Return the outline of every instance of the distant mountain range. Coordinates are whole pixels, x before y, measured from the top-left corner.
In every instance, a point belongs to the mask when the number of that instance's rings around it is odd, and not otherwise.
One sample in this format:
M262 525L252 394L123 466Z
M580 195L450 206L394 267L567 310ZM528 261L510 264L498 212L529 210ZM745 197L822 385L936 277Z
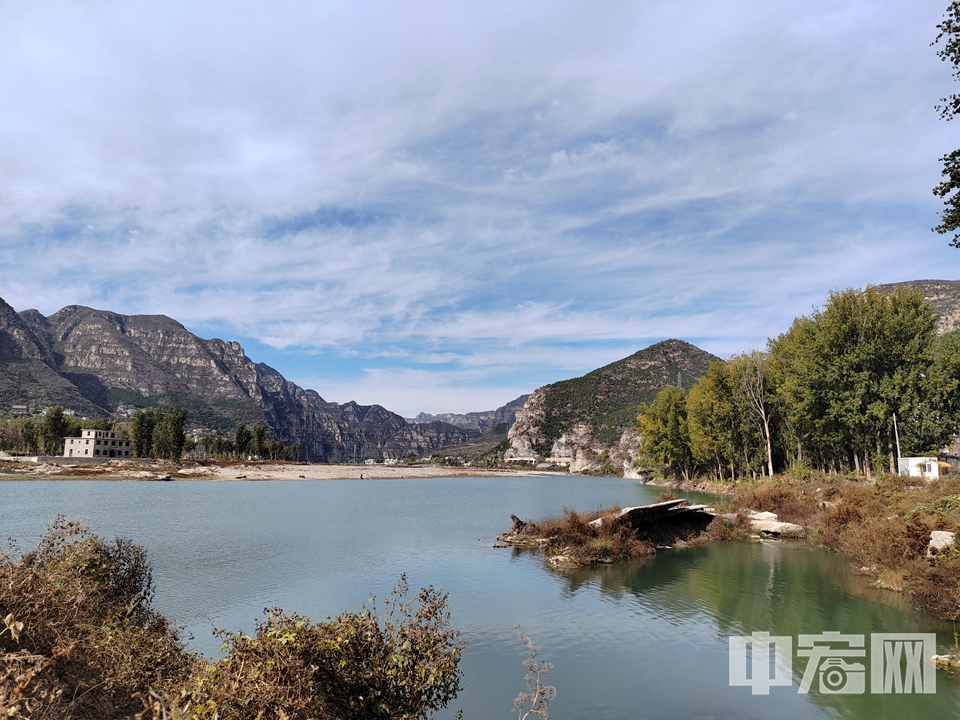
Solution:
M316 391L303 389L267 365L249 360L239 343L200 339L174 320L162 315L125 315L71 305L46 318L34 309L18 313L0 298L0 408L23 403L38 409L55 403L89 416L110 416L140 407L176 404L186 407L192 424L229 433L237 422L266 422L276 440L303 445L305 460L337 462L369 458L395 458L447 448L450 454L474 458L496 449L502 458L547 457L568 462L573 470L598 469L618 471L628 467L639 443L634 427L638 407L670 384L689 388L704 374L713 355L681 340L666 340L582 376L550 384L490 412L422 414L408 420L378 405L327 402ZM891 290L899 286L917 286L941 313L940 333L960 329L960 281L920 280L880 286Z
M239 343L200 339L176 321L163 315L126 315L79 306L68 306L47 318L34 309L18 313L0 298L0 406L8 410L15 404L32 405L36 410L55 403L90 417L109 416L136 408L176 404L188 409L190 424L229 433L239 422L268 424L275 438L288 444L301 443L305 460L337 462L368 458L401 457L410 453L423 454L444 446L463 443L482 434L480 427L460 426L441 421L410 422L380 406L327 402L316 391L303 389L267 365L249 360ZM513 410L506 408L472 415L513 421Z
M412 423L445 422L463 428L477 430L483 433L501 424L512 425L517 411L522 408L529 397L529 393L519 397L496 410L481 412L474 412L463 414L448 413L436 414L421 413L412 419L407 420Z

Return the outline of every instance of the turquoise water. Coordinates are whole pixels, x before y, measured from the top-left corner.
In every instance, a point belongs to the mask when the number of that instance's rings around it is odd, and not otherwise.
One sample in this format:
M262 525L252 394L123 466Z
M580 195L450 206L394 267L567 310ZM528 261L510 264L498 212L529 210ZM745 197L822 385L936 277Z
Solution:
M523 651L513 626L519 623L542 649L541 658L555 664L546 680L559 689L549 711L552 720L652 718L911 718L960 716L960 686L954 676L938 670L934 695L846 695L797 692L805 660L794 658L792 687L773 687L768 696L751 694L750 687L729 687L728 637L759 631L796 638L799 633L937 632L941 646L953 642L953 628L905 609L899 596L867 588L843 557L796 543L725 544L689 550L665 551L649 562L567 572L551 571L537 554L492 547L494 536L510 526L509 513L531 519L559 514L564 506L583 510L616 503L626 506L653 502L660 491L624 479L561 477L413 479L396 481L148 482L29 481L0 483L0 535L28 548L57 514L86 518L95 533L127 536L148 549L154 568L157 609L186 626L195 648L214 656L220 647L211 627L250 631L265 607L280 606L318 619L360 607L372 594L383 598L405 571L413 587L434 584L449 593L453 622L469 641L463 657L464 690L443 718L462 708L466 719L510 718L513 699L524 689Z

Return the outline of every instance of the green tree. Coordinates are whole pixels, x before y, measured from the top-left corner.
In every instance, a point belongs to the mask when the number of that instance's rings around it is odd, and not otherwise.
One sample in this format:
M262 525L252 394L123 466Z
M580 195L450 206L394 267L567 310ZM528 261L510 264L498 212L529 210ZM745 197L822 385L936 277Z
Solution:
M644 455L662 466L677 477L689 478L694 466L694 459L691 450L687 419L687 398L682 388L671 386L660 391L650 406L642 405L638 419L638 429L641 436L641 449Z
M185 440L184 430L187 413L182 407L173 406L159 411L159 417L154 427L153 434L153 456L176 461L182 457Z
M960 247L960 192L960 150L956 150L940 158L943 165L942 175L946 179L932 190L936 196L942 198L945 206L941 214L941 224L933 229L940 234L955 233L951 242L952 247ZM938 45L942 39L945 44L936 52L939 57L953 66L953 78L960 81L960 0L953 0L948 7L943 20L937 27L939 31L932 45ZM950 122L960 111L960 95L953 94L940 99L941 104L936 107L943 119Z
M715 468L720 480L724 480L724 468L729 467L731 479L736 479L741 457L740 427L741 419L737 414L730 368L724 361L715 360L710 363L707 373L698 380L690 390L687 399L687 423L691 452L697 464Z
M252 437L250 447L251 452L258 458L263 458L266 451L265 449L267 426L261 423L254 426L252 430Z
M44 452L49 455L57 455L62 454L64 446L64 437L68 436L71 428L70 418L64 414L62 406L55 405L47 408L45 413L41 418L38 424L38 436Z
M237 455L241 459L249 453L252 437L252 433L248 430L243 422L239 422L236 427L234 435L234 445Z
M153 440L154 428L158 420L158 412L155 408L137 410L132 417L128 429L131 441L131 452L133 457L144 458L153 457Z
M789 331L770 343L771 371L777 380L775 394L811 465L843 469L851 465L869 476L877 460L886 458L893 464L893 413L901 419L901 436L911 442L926 432L920 418L937 418L944 428L956 422L948 403L934 392L935 383L927 377L933 367L937 316L918 289L901 289L891 294L873 287L861 292L850 289L832 293L825 308L816 310L811 317L798 317ZM941 382L939 393L949 392L949 388Z

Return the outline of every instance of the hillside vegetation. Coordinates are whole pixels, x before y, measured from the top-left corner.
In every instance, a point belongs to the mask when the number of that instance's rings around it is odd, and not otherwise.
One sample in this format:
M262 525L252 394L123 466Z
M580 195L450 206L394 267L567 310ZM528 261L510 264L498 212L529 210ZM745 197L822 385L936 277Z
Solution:
M593 436L600 443L610 445L618 441L624 429L632 427L641 404L652 400L662 388L679 383L689 388L706 370L714 356L686 342L670 339L653 345L625 358L578 377L545 386L538 391L543 399L543 415L538 427L541 438L532 445L539 454L548 455L552 442L581 422L593 428Z

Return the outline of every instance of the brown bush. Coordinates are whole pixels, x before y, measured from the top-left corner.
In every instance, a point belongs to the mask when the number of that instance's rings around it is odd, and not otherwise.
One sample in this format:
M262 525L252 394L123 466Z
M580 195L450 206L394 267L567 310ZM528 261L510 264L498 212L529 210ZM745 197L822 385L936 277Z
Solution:
M11 553L0 556L0 716L17 720L116 720L133 717L156 720L325 719L380 718L387 720L427 718L457 695L460 678L458 664L464 644L450 624L446 595L427 587L410 601L405 577L384 604L384 613L379 618L375 607L320 623L275 609L258 626L254 637L225 633L228 656L211 665L185 650L174 629L151 608L153 589L151 572L143 549L124 539L109 544L88 532L82 523L59 520L51 527L37 548L17 558Z
M170 690L185 681L197 664L196 658L185 651L174 629L150 608L153 592L151 572L143 549L124 539L109 544L89 533L82 522L69 522L58 518L36 548L16 560L10 553L0 556L0 616L6 619L0 631L0 705L10 717L109 720L129 717L143 705L134 695L148 687Z
M199 719L242 720L249 718L312 718L319 720L426 718L455 698L460 688L459 660L464 644L456 630L450 628L446 596L431 588L424 589L412 600L407 600L408 586L404 576L385 604L385 614L378 618L375 607L355 613L345 613L328 622L314 623L308 618L274 609L258 624L254 637L225 632L228 655L193 680L184 696L192 702L191 717Z

